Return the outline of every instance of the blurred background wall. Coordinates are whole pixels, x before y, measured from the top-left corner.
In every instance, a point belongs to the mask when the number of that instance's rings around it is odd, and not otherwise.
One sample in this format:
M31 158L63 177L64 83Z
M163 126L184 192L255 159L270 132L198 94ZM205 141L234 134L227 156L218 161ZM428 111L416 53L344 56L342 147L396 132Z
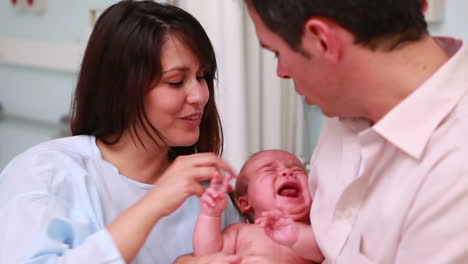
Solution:
M75 84L79 60L90 32L90 10L106 8L117 0L81 0L77 1L47 0L45 8L34 9L13 7L10 1L0 1L0 8L0 171L10 159L34 144L60 136L66 131L66 121L62 118L68 114L72 92ZM468 23L468 1L460 0L446 0L442 20L430 24L430 33L456 36L468 41L468 31L465 27ZM300 127L303 137L307 139L298 154L307 159L313 149L320 126L319 109L301 104L304 120ZM194 1L196 1L195 9L201 10L221 1L234 2L241 2L240 0L180 0L180 6L194 9ZM252 150L246 147L244 153L231 158L237 167ZM237 113L231 111L227 111L231 121L242 122L243 117L231 117ZM250 63L247 57L243 59L244 63ZM252 137L247 133L242 138ZM304 142L301 137L296 143ZM266 144L263 148L275 146ZM219 61L226 59L217 57ZM275 126L272 130L282 126ZM260 148L260 144L254 146Z
M0 105L2 113L0 113L0 170L14 156L33 145L62 135L65 129L61 119L68 114L73 89L75 85L80 56L91 31L90 18L90 10L105 8L118 1L114 0L45 0L45 7L27 8L21 5L21 0L14 7L10 0L0 1ZM35 1L42 5L41 1Z

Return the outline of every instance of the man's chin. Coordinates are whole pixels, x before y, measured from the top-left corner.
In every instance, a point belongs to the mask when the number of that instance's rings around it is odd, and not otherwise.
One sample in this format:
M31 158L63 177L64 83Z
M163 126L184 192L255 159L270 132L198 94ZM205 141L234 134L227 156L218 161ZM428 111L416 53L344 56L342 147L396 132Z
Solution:
M343 116L341 116L337 113L333 111L330 111L325 108L321 108L321 113L325 116L329 118L340 117L340 118Z
M306 97L304 97L305 99L306 104L311 105L315 105L315 104L310 98Z

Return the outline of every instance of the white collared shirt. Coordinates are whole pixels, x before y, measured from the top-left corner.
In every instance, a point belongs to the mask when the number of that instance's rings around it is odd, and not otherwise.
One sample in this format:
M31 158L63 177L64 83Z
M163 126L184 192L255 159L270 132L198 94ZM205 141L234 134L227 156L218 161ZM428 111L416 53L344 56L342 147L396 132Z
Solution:
M452 57L435 74L372 127L365 120L339 120L335 118L326 118L318 144L311 161L310 189L314 198L311 213L312 224L319 245L326 259L325 263L468 263L468 48L459 40L447 38L437 38L438 43Z

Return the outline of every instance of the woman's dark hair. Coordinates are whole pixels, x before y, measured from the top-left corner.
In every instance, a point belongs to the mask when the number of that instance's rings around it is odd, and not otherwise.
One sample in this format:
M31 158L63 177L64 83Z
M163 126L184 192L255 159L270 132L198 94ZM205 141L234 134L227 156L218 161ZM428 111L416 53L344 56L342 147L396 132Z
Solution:
M245 0L249 8L253 8L258 14L267 27L286 41L291 48L296 51L301 51L301 39L306 21L313 17L324 17L330 19L353 34L356 42L372 49L380 47L385 44L384 48L391 50L402 42L421 39L427 32L427 24L422 13L424 0L341 0L337 1L327 0Z
M127 0L115 4L105 10L98 20L90 37L84 56L79 74L71 112L71 127L72 135L94 135L107 144L114 144L119 141L124 131L128 129L131 135L136 137L143 144L136 128L141 128L157 143L154 134L164 142L163 135L150 123L144 107L144 97L154 84L159 82L162 74L161 57L161 48L165 40L170 36L176 37L184 43L199 60L203 68L210 95L204 111L200 127L200 139L192 146L171 146L170 154L172 158L182 154L189 154L197 152L214 152L221 155L223 143L222 129L218 111L214 99L214 81L217 70L217 65L213 47L206 33L198 21L191 15L178 7L149 1L133 1ZM114 136L109 141L108 136Z

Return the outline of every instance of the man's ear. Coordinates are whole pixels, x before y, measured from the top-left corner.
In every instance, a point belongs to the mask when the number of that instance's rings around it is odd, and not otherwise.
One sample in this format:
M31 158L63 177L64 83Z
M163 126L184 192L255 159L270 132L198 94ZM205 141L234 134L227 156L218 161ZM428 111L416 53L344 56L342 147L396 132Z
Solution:
M240 196L237 201L239 206L240 211L244 213L249 213L253 212L253 209L249 203L247 197L245 196Z
M325 18L319 17L315 17L310 19L305 23L304 28L304 32L302 40L302 45L305 51L320 56L322 56L331 60L331 62L337 62L341 56L342 47L341 46L342 44L340 40L339 33L339 26L330 20Z

